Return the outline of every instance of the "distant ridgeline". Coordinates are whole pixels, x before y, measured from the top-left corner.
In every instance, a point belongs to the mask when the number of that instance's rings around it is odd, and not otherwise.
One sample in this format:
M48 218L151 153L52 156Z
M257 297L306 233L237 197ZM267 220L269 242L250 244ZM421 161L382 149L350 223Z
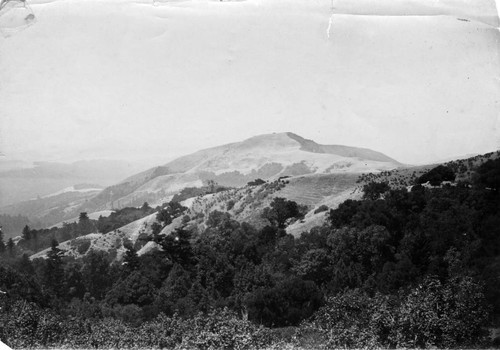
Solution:
M2 230L5 237L14 237L20 234L24 226L28 225L39 228L40 224L31 222L28 217L21 215L14 215L0 214L0 226Z
M50 247L53 241L61 242L69 240L95 232L109 232L117 229L129 223L139 219L156 211L146 203L140 208L123 208L112 213L107 217L101 217L97 220L89 219L87 213L81 213L77 223L63 223L62 227L53 227L49 229L32 229L26 224L22 230L21 238L13 249L16 255L32 254Z
M490 339L487 328L500 326L500 158L496 152L466 160L360 176L361 195L347 199L331 209L326 205L310 208L280 196L295 179L289 178L270 181L255 180L241 188L220 188L213 183L209 194L186 188L177 199L185 202L171 201L154 209L145 204L139 208L125 208L106 218L91 220L81 213L79 223L71 224L69 236L102 230L100 249L89 249L79 258L67 256L54 241L43 257L32 261L22 253L32 249L33 231L15 246L2 248L0 271L0 289L7 293L0 297L2 341L12 347L128 348L253 349L286 347L292 349L325 348L443 348L500 346L500 339ZM106 240L113 241L122 224L139 222L148 241L145 245L126 244L121 261L104 248ZM325 223L295 236L287 233L287 228L316 215L327 219ZM257 212L261 221L241 220ZM50 237L51 230L36 233L36 237ZM63 233L54 231L54 239ZM157 249L144 250L147 245Z
M358 183L365 184L371 181L382 182L386 182L393 188L405 186L407 187L418 183L422 184L431 181L435 184L445 181L442 176L450 178L450 172L455 175L451 181L470 183L476 174L476 169L489 160L494 160L500 158L500 151L487 153L483 155L479 155L465 159L450 161L441 165L429 165L406 167L399 168L389 171L384 171L377 173L364 173L359 176ZM448 171L448 177L444 172Z

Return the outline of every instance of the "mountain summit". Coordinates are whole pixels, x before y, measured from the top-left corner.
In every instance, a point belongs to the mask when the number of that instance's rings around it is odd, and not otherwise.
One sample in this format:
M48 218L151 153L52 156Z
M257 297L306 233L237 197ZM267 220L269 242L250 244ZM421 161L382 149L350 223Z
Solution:
M204 150L179 158L165 165L171 173L186 172L213 172L216 176L228 172L238 172L243 175L248 175L255 172L266 178L274 176L297 175L316 173L353 172L377 171L390 169L401 165L397 161L381 153L367 149L336 145L322 145L290 132L259 135L239 142Z
M311 140L305 139L300 136L287 131L286 135L301 144L301 150L309 152L318 153L334 154L345 157L353 157L361 159L385 162L391 162L395 164L401 165L399 162L381 153L365 148L361 148L338 145L321 145Z
M257 178L267 180L285 176L309 176L321 174L376 172L393 169L401 165L399 162L381 153L369 149L335 145L322 145L290 132L259 135L237 142L202 150L176 159L162 166L156 167L128 178L119 184L106 189L88 203L86 210L98 210L114 206L141 205L145 200L152 204L161 203L185 187L201 187L210 180L226 186L241 186Z

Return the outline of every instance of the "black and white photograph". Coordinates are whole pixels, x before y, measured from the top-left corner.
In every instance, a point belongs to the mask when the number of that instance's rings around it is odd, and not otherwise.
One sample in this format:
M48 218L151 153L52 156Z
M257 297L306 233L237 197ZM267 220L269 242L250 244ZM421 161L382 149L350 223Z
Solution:
M0 349L334 350L338 349L500 349L500 0L0 0Z

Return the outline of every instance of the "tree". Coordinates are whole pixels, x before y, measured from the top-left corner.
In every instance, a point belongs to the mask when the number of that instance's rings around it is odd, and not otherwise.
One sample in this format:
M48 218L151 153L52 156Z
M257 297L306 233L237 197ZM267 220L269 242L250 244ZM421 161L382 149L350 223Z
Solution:
M109 305L122 304L134 304L142 307L143 306L153 303L155 299L156 289L148 277L144 275L141 271L134 271L134 272L115 283L111 289L106 293L106 300Z
M22 256L17 262L16 264L16 268L19 272L24 274L27 275L33 275L35 274L35 270L33 264L30 259L28 254L24 253Z
M44 283L46 287L53 292L56 296L60 297L64 295L64 284L63 286L64 278L64 273L62 257L62 252L58 247L57 249L58 243L54 238L51 243L51 250L48 252L44 272Z
M217 182L211 179L207 181L207 185L209 188L209 193L214 193L217 185L218 185Z
M483 186L491 189L497 191L500 189L500 158L493 160L489 160L480 166L477 170L478 175L477 183Z
M138 269L140 264L139 259L139 258L136 251L131 243L125 245L126 251L123 260L123 265L125 266L125 270L128 274Z
M4 242L3 231L2 233L2 228L0 225L0 253L4 252L6 247Z
M456 176L454 172L450 167L443 165L439 165L429 171L418 178L416 182L420 184L428 182L433 186L438 186L444 181L454 181Z
M89 218L86 212L82 212L79 216L79 219L76 232L77 236L80 236L85 235L90 233L94 230L95 226L91 220Z
M193 261L194 256L190 241L190 232L181 228L178 228L172 233L163 237L162 238L159 243L162 248L164 253L172 262L177 263L185 267L185 266L190 265Z
M303 320L310 316L321 306L323 299L322 295L315 283L311 281L305 281L296 277L279 282L276 286L269 289L260 288L247 296L245 303L248 310L249 319L267 326L281 327L298 325Z
M151 226L151 227L153 238L154 241L157 242L160 240L159 235L160 234L162 230L162 226L158 223L157 222L153 222Z
M8 251L9 249L9 254L12 256L14 252L15 243L14 243L12 238L9 238L7 245Z
M86 212L81 212L79 215L79 222L85 221L90 219L89 218Z
M164 204L162 209L157 213L156 220L161 223L163 227L168 225L172 223L173 219L181 215L187 208L183 206L179 203L177 202L171 201L167 204Z
M279 228L284 229L286 225L286 221L290 218L296 217L297 218L301 215L298 204L296 202L288 200L280 197L275 197L269 206L271 207L266 207L263 212L262 216L266 219L273 225L275 225Z
M23 239L27 241L29 241L31 238L31 231L29 226L27 225L23 228L22 235Z
M246 184L249 186L256 186L261 185L267 182L265 182L265 181L259 178L249 182Z
M207 227L212 228L217 228L224 229L230 226L231 224L231 217L229 213L225 212L221 212L217 210L214 210L209 213L208 218L206 222Z
M91 296L97 299L102 299L107 289L111 286L112 282L109 264L106 252L92 250L84 257L83 262L82 274L86 289L89 291Z
M163 227L168 225L173 222L172 221L173 219L168 208L164 208L159 211L156 216L156 220L160 222L161 223Z
M360 208L363 202L349 199L340 204L337 209L331 209L329 213L329 220L332 226L332 227L339 228L343 226L348 225L351 223L352 218L356 215Z
M320 248L318 249L311 249L306 252L302 256L300 261L296 262L294 269L295 272L304 279L313 281L320 286L331 278L331 258L328 253L327 249Z
M377 182L373 181L363 186L363 199L376 200L380 198L383 194L390 190L390 186L389 186L388 182Z
M64 297L68 301L74 298L83 299L86 291L81 270L81 264L75 262L69 264L65 267L64 274L64 279L65 289L67 292Z
M189 274L180 264L175 264L170 271L168 277L164 280L155 300L155 305L159 311L171 315L175 312L182 312L182 300L187 296L191 286L191 279Z

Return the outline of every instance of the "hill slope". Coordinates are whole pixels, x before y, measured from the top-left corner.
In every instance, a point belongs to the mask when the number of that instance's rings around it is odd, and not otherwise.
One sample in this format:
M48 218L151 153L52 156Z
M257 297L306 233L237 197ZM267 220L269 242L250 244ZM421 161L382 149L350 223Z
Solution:
M402 164L381 153L367 149L335 145L321 145L292 133L277 133L256 136L240 142L228 144L203 150L176 159L164 165L146 171L128 178L119 184L107 188L86 204L85 211L109 209L112 205L119 206L141 205L145 200L154 205L168 200L171 196L184 187L198 187L210 180L226 186L241 186L259 177L265 180L275 179L281 176L291 176L321 174L376 172L393 169Z
M304 206L307 214L304 220L295 222L287 231L297 237L314 226L322 225L325 219L325 212L319 213L314 213L315 209L322 204L335 207L345 199L353 198L359 195L353 191L356 185L358 174L313 174L272 181L260 185L240 187L202 196L192 197L180 203L188 209L180 216L173 219L172 223L163 228L162 233L169 234L178 228L183 227L193 232L202 232L206 227L206 223L210 213L214 211L227 212L234 219L240 222L246 222L257 228L261 228L270 223L261 216L264 208L268 207L274 198L281 197L295 201ZM111 252L114 259L121 260L125 251L124 244L131 243L141 255L150 249L154 249L156 245L152 240L152 225L156 220L156 212L111 232L103 233L94 233L61 243L58 248L62 250L66 256L80 257L93 250L103 250ZM31 257L33 259L46 256L50 248L39 252Z
M49 201L43 199L37 202L32 201L4 208L7 213L15 215L18 208L24 213L28 210L30 218L37 219L48 225L52 225L78 216L80 212L92 213L130 206L141 206L145 201L154 207L169 200L182 189L188 187L200 187L212 181L224 186L239 187L255 179L273 180L285 176L308 176L319 175L358 176L353 174L369 172L376 173L400 167L400 163L384 154L367 149L337 145L322 145L289 132L260 135L238 142L205 149L176 159L164 165L153 168L134 175L115 185L108 187L101 191L92 193L78 193L78 198L66 201L60 196L62 200L55 202L53 198ZM309 195L313 197L318 189L313 189ZM309 201L303 195L299 200Z

